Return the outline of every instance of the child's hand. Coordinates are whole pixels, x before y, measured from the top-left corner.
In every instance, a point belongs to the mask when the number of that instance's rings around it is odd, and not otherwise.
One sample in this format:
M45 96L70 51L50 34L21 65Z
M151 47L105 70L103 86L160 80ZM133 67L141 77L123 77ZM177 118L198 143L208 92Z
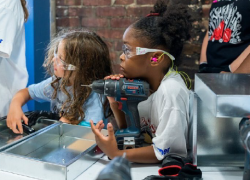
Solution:
M107 80L105 79L119 80L119 79L124 77L124 75L120 74L113 74L115 75L110 75L105 77L104 79Z
M27 126L28 124L28 119L24 114L21 108L10 108L9 112L7 116L7 125L14 133L19 134L23 134L22 121L23 120ZM18 126L18 130L17 128Z
M96 124L96 127L93 123L93 121L90 121L92 130L95 135L96 142L98 146L108 157L112 159L117 156L118 156L119 151L117 145L116 139L114 134L113 127L109 122L107 126L108 132L108 136L103 136L105 135L101 134L101 130L103 129L104 125L102 120Z

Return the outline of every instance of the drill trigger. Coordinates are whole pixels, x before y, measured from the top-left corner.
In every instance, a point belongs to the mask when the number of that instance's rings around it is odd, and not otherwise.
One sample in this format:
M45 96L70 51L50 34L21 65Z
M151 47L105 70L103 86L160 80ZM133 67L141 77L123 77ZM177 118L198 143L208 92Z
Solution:
M122 110L123 104L122 106L122 102L117 101L118 103L118 109L121 110Z

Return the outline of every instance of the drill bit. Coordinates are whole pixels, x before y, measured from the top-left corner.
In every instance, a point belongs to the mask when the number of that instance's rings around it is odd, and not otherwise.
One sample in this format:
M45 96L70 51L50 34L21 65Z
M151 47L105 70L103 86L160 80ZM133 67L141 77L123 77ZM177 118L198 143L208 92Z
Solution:
M80 85L82 86L92 88L92 84L88 85Z

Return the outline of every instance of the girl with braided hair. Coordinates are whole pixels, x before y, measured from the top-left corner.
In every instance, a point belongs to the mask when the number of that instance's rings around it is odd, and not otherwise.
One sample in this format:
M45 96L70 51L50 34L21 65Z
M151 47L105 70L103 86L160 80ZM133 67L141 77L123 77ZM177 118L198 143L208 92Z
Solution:
M139 78L147 81L150 84L151 94L146 101L139 103L138 108L142 130L149 132L152 138L151 146L147 146L133 149L118 150L117 143L114 135L112 123L107 125L109 136L105 137L99 132L104 126L102 120L95 125L91 123L92 130L95 134L96 140L98 145L106 155L112 159L117 156L121 156L125 151L127 160L134 162L143 163L156 163L162 160L166 156L170 154L176 154L185 157L187 156L187 143L189 112L189 96L190 92L187 87L180 74L173 67L173 62L176 66L179 62L178 56L180 55L184 41L189 38L189 31L190 27L188 10L187 7L181 4L175 4L171 7L166 5L164 0L158 0L154 7L154 11L134 23L127 28L123 36L123 53L120 57L121 62L120 67L122 74L112 75L106 77L114 80L118 80L122 77L131 78ZM121 129L126 128L126 123L124 113L118 109L118 104L113 98L109 97L110 105L116 119L118 125Z
M22 111L21 106L31 99L33 99L39 102L44 102L46 101L51 103L51 112L59 114L61 122L90 126L88 122L91 119L97 122L104 117L104 111L103 106L104 102L104 98L93 92L88 88L81 86L83 84L90 84L95 80L101 79L111 73L111 64L108 47L98 35L92 32L81 30L79 31L74 31L64 32L58 35L50 44L48 48L47 55L44 65L51 77L37 84L30 85L29 87L21 90L15 95L11 103L9 113L7 119L7 125L16 133L23 133L21 122L22 119L28 125L28 119Z
M29 15L27 9L25 0L0 0L0 117L6 116L9 110L9 106L12 98L17 91L26 87L28 80L28 74L26 66L25 47L25 33L24 24L27 20ZM23 109L27 111L27 105Z

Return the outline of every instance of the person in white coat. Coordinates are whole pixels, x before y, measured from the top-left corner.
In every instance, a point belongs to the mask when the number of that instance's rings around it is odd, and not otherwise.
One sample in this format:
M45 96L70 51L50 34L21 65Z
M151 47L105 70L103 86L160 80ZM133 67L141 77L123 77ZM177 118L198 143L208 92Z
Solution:
M25 33L24 24L27 20L28 16L28 11L26 7L26 0L0 0L0 118L7 115L12 97L16 94L17 91L26 87L28 79L28 74L26 66L25 47Z

